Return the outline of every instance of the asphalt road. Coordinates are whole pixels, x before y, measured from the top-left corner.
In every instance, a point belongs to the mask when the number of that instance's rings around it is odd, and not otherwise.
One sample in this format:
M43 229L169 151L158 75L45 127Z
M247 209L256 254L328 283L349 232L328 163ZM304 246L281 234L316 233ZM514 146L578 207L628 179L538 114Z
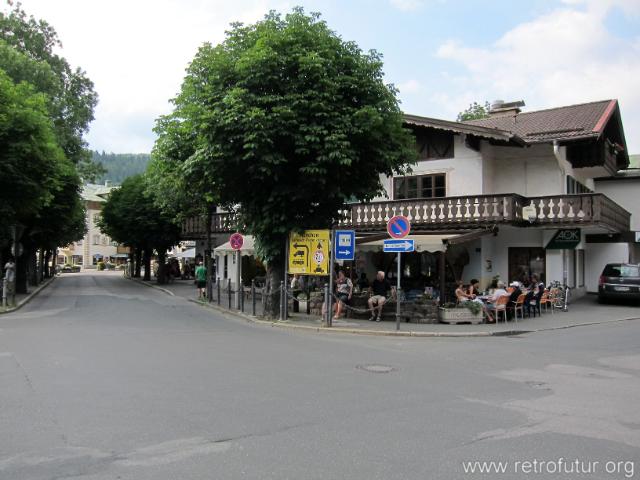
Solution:
M331 335L278 329L227 318L199 306L108 273L63 275L20 311L0 317L0 480L31 479L367 479L580 478L599 479L640 478L640 320L512 337L466 338L404 338ZM464 473L476 461L502 461L505 473Z

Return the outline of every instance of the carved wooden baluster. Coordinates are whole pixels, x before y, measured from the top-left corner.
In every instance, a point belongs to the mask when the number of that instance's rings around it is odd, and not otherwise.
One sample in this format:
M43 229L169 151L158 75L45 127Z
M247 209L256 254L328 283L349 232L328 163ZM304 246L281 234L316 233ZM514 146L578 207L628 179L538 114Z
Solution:
M389 212L389 206L387 205L385 205L384 209L385 213L384 219L385 225L389 220L390 219Z
M574 203L575 199L570 199L572 200L568 200L568 207L567 218L573 219L577 216L576 215L574 211Z
M413 219L411 212L413 207L411 206L413 205L409 205L405 208L407 209L407 213L406 218L411 222Z
M560 198L560 199L556 200L557 210L556 218L560 220L564 220L566 218L568 210L568 205L566 201L564 199ZM553 201L554 200L549 201L552 203Z
M356 224L360 225L361 223L361 208L359 205L356 210L357 214L356 220Z

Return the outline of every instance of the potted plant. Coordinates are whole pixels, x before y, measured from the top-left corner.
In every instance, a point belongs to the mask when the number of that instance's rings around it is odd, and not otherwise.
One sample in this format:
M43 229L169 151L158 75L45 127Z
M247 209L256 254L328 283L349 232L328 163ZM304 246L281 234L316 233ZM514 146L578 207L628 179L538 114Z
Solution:
M482 306L479 302L468 301L457 305L454 303L445 303L440 309L440 321L443 323L457 324L458 323L472 323L474 324L481 323L483 317Z

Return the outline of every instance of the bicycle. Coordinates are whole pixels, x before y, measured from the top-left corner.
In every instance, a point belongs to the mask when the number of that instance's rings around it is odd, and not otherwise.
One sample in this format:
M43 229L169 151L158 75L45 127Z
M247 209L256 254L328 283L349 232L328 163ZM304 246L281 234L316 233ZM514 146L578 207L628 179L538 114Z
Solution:
M568 308L570 301L570 287L559 282L557 281L551 283L549 289L553 288L557 290L552 307L560 309L565 312L568 312Z

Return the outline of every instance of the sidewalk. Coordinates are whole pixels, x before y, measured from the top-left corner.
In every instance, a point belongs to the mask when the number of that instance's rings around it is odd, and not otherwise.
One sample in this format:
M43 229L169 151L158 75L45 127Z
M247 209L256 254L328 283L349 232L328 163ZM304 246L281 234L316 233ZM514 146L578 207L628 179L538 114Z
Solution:
M3 308L0 299L0 314L13 312L19 309L26 304L36 295L44 288L45 288L57 277L55 276L45 280L39 285L34 287L29 285L30 290L29 293L16 293L15 298L15 306L8 306L7 308Z
M215 301L216 295L214 291L214 303L208 304L198 301L196 289L192 281L177 280L171 284L158 286L153 282L144 282L169 294L183 298L251 321L280 327L299 328L327 332L337 332L372 335L387 335L435 337L442 336L496 336L570 328L574 327L631 320L640 320L640 310L639 306L621 305L599 305L594 295L588 295L575 301L570 307L568 312L543 313L541 317L519 319L508 323L467 325L429 324L401 323L399 333L394 322L372 322L356 319L343 319L333 322L333 328L323 328L321 318L300 313L291 314L287 321L267 321L250 315L251 306L250 301L245 301L245 313L227 307L227 298L223 295L220 308ZM257 312L262 313L262 307L258 304Z

